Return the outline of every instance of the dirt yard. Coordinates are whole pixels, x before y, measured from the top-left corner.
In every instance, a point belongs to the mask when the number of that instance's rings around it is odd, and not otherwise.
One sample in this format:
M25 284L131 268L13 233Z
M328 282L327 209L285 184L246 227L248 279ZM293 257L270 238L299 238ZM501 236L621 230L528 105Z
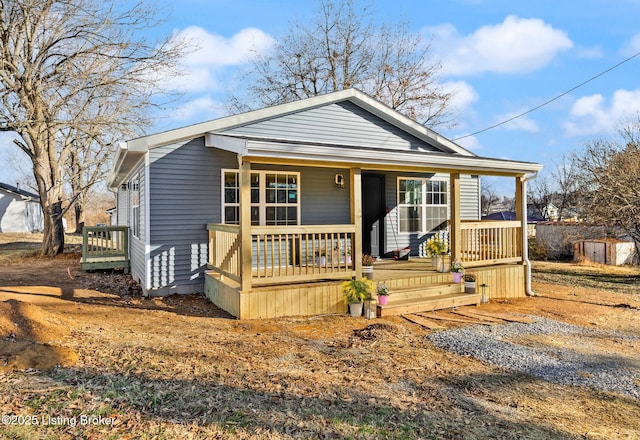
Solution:
M444 351L425 339L434 331L400 317L370 320L339 315L244 321L234 320L198 295L145 300L127 275L80 272L76 245L70 245L64 257L42 260L31 256L37 236L0 235L0 438L95 439L175 439L225 438L280 439L293 438L426 439L640 439L640 401L611 392L552 383ZM479 308L480 312L544 317L585 327L606 330L600 337L569 338L551 335L514 341L522 345L544 344L578 352L594 362L615 362L637 371L640 367L640 273L637 269L553 263L536 263L534 276L536 297L512 301L494 301ZM497 322L469 323L443 319L436 321L448 328L469 325L505 325ZM459 316L450 312L438 312L434 318Z

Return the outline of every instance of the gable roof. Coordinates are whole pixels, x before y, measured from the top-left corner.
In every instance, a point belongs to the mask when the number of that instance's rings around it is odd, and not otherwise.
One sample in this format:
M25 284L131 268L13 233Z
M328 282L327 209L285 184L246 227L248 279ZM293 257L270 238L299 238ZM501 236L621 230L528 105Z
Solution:
M324 106L344 101L349 101L372 114L416 137L436 147L444 152L455 153L472 156L473 154L462 147L433 131L427 128L356 89L351 88L327 94L230 116L138 138L128 142L130 149L135 150L146 148L152 148L183 139L189 139L210 132L217 132L251 124L317 107Z
M428 163L441 168L451 168L452 158L456 158L455 169L468 170L472 169L488 173L495 172L524 174L540 170L541 166L535 164L486 158L480 158L452 141L427 128L356 89L347 89L331 93L192 125L134 139L120 144L108 180L109 187L115 187L121 183L150 149L198 137L205 136L207 146L224 149L246 156L300 160L317 160L368 164L373 167L383 164L394 166L406 166L412 164L422 166ZM257 138L242 134L240 128L343 102L348 102L420 141L433 151L403 151L354 145L338 145L334 143L322 143L312 139L298 140Z
M39 201L40 199L38 195L31 192L20 189L18 187L10 185L4 183L0 183L0 189L3 189L8 192L13 193L20 196L25 199L32 199L35 201Z

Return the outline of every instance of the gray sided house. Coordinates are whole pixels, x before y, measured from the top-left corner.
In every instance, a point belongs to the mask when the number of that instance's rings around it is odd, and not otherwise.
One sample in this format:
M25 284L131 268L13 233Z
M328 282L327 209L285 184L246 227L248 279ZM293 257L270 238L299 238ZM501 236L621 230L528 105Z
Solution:
M323 313L344 307L333 286L318 290L319 285L360 275L362 254L391 257L395 250L407 248L414 257L426 256L424 243L436 233L444 233L450 242L451 258L467 259L470 266L512 264L527 268L521 241L514 255L477 259L469 243L480 238L460 232L480 223L480 175L514 176L517 183L516 197L523 203L527 180L541 168L538 164L481 158L358 91L351 89L142 137L119 145L109 178L109 185L118 191L115 223L129 227L131 272L148 295L203 292L216 304L240 318ZM304 291L285 297L284 291L305 284Z
M0 183L0 233L15 232L37 232L43 230L43 215L39 196L11 185Z

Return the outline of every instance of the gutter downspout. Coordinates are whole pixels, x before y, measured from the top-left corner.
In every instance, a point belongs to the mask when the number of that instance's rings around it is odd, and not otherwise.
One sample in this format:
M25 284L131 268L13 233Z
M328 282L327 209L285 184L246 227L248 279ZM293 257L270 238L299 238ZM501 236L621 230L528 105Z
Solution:
M531 286L531 263L528 254L528 249L527 204L527 182L536 178L539 172L537 171L533 173L525 176L522 182L522 207L524 226L522 229L523 239L523 262L525 263L527 272L525 278L525 292L527 296L534 296L536 295Z

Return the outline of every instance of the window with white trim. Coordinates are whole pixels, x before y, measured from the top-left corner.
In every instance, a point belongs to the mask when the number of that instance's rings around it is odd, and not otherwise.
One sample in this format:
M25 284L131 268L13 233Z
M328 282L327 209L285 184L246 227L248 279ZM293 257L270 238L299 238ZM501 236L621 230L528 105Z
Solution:
M139 174L136 174L131 181L131 192L132 196L131 211L132 215L131 216L131 227L132 235L139 238L140 232L140 203Z
M428 178L412 178L398 177L398 224L400 233L424 233L433 231L448 220L447 199L447 181Z
M299 212L300 208L299 195L299 172L264 171L251 171L251 225L298 225L300 217ZM239 175L238 170L222 170L223 193L222 200L222 222L228 224L239 224L240 219L239 212L239 196L240 192Z

